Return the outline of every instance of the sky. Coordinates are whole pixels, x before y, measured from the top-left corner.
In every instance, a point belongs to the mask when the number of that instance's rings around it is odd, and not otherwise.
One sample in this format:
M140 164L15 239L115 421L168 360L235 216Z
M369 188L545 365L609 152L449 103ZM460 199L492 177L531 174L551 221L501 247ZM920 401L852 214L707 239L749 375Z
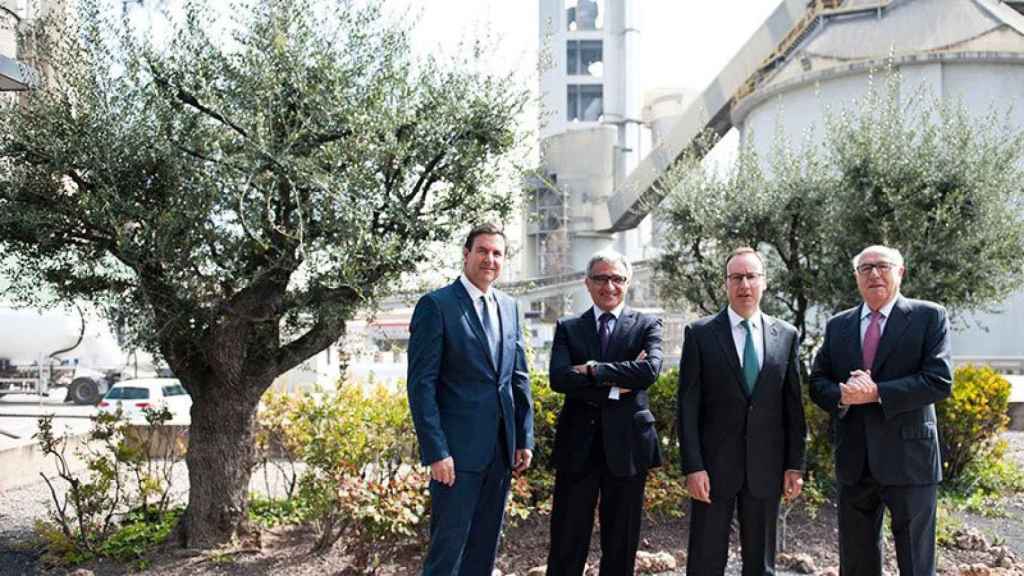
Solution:
M708 84L779 4L781 0L636 0L640 41L638 78L642 95L655 88L678 88L688 93L697 93ZM477 37L488 31L499 37L494 60L496 69L518 69L527 75L536 65L539 40L538 0L390 0L395 9L409 8L419 15L413 39L418 50L448 52L456 48L461 39Z
M652 90L669 88L693 95L698 94L732 58L782 0L634 0L640 37L637 78L641 98ZM420 54L452 54L464 43L481 38L493 38L493 52L487 60L494 73L517 72L535 94L539 89L536 71L540 35L538 18L539 0L384 0L385 11L416 24L411 33L414 50ZM735 134L724 139L708 159L721 167L731 164L736 145ZM148 10L133 6L129 9L137 19L161 4L172 13L180 11L181 0L142 0ZM535 130L537 122L536 108L524 113L522 120L528 129ZM159 19L147 19L152 25L151 32L157 40L167 32ZM358 3L378 2L382 0L353 0Z

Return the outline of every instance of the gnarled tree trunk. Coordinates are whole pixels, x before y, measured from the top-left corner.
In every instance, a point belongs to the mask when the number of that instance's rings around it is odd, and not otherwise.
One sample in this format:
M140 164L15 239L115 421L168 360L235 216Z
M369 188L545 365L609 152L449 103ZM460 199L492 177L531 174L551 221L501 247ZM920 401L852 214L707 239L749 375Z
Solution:
M210 548L233 542L258 543L258 531L253 529L247 517L249 482L255 460L254 429L257 404L262 393L270 384L269 380L265 385L220 387L235 393L208 393L193 403L189 447L186 459L190 482L188 506L179 528L180 541L183 546L191 548Z

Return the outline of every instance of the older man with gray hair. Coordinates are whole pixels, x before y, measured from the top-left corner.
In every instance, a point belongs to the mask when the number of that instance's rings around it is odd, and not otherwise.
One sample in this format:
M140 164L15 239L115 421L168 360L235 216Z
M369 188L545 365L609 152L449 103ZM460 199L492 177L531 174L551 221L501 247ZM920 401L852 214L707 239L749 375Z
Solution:
M645 390L656 381L662 365L662 320L630 309L624 302L632 277L631 266L624 256L610 250L595 253L588 264L585 282L593 303L582 315L561 320L556 327L550 365L551 388L566 397L559 417L552 460L556 471L547 576L583 575L588 554L595 507L600 500L601 550L600 575L633 575L648 470L661 464L660 446Z
M880 576L882 572L882 529L884 508L889 509L900 576L930 576L935 574L936 487L942 476L934 403L950 396L952 383L950 333L946 310L936 303L906 298L899 291L906 271L901 253L892 247L876 245L865 248L853 260L853 270L863 303L831 318L827 323L824 342L814 359L810 385L811 400L831 415L836 436L835 465L839 488L839 533L840 573L846 576Z

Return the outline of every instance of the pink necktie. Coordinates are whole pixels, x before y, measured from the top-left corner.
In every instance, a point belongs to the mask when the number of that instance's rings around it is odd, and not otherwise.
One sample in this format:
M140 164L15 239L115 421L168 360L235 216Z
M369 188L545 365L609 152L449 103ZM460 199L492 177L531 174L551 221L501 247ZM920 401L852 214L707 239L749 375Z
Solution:
M862 346L862 353L863 367L866 371L871 369L875 358L881 335L880 324L880 320L882 316L879 312L872 311L870 314L870 321L864 336Z

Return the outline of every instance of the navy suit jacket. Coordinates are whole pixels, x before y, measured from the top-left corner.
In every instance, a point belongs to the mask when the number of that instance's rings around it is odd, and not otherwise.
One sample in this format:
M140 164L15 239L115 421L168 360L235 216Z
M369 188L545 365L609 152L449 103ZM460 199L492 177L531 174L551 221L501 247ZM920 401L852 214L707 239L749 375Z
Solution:
M708 472L712 499L736 493L746 484L753 495L759 498L776 498L781 494L784 470L802 470L804 466L806 425L802 402L798 357L799 337L796 329L784 321L762 314L764 345L764 357L752 396L747 395L727 308L718 314L695 321L686 328L680 368L677 401L678 426L682 471L687 474L703 470Z
M817 405L831 414L835 435L835 463L838 480L845 484L855 484L862 478L865 463L869 464L871 476L882 485L911 485L932 484L941 480L941 465L934 402L950 396L952 383L949 324L945 309L935 303L899 296L885 325L871 372L879 392L881 403L850 406L844 413L839 410L841 392L838 384L846 381L853 370L863 369L860 329L860 305L831 317L827 324L824 343L815 356L810 382L810 396Z
M597 324L591 307L580 316L561 320L556 327L550 363L550 381L552 390L565 394L566 398L558 418L552 461L556 468L576 472L582 471L586 465L599 419L607 467L615 476L629 476L644 472L661 464L660 444L654 425L655 419L649 408L646 389L656 382L662 363L662 323L660 319L625 307L616 323L610 338L606 357L601 357ZM572 366L584 364L596 360L593 379L574 371ZM619 400L607 399L612 386L631 389L631 393L621 395ZM643 360L636 360L642 350L647 354Z
M467 291L458 279L454 283L423 296L416 306L410 326L409 356L407 386L410 408L419 443L421 461L425 466L451 456L456 470L481 471L488 465L494 454L499 422L504 422L507 453L511 461L515 449L532 449L534 440L532 400L516 301L494 289L500 319L501 341L498 365L494 363L479 317Z

